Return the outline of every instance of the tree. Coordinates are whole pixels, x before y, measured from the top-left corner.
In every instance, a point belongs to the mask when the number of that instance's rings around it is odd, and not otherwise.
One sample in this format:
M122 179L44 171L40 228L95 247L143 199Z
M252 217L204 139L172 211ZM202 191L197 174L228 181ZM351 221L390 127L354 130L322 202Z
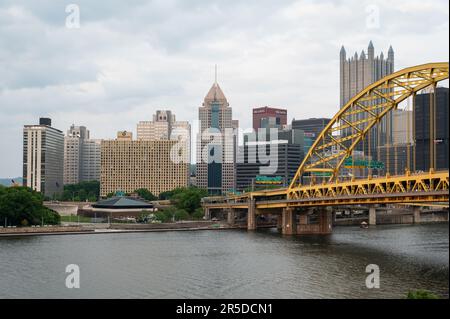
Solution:
M147 189L143 188L141 188L134 191L134 192L138 194L139 196L145 200L149 201L153 201L159 198L157 197L153 194Z
M409 299L439 299L439 297L435 294L429 291L425 290L417 290L415 291L409 291L406 298Z
M170 217L162 211L160 211L155 213L155 219L161 222L161 223L165 223L170 221L171 219L171 217Z
M77 184L64 185L64 189L62 195L59 196L59 199L63 201L87 201L85 200L93 201L97 201L99 198L100 189L100 185L99 181L84 181Z
M23 226L30 225L37 225L42 223L47 224L60 224L60 218L59 214L43 206L43 196L39 193L25 187L0 187L0 219L2 222L6 220L8 225Z
M171 199L177 208L186 210L189 214L193 214L196 209L201 207L201 199L209 195L206 190L195 187L190 187L188 188L184 188L179 191L173 195Z
M191 217L190 216L186 210L182 209L177 209L174 216L176 218L174 219L178 221L181 220L187 220Z
M203 219L204 215L205 215L203 209L201 208L197 208L193 214L192 213L192 218L195 220L199 220Z

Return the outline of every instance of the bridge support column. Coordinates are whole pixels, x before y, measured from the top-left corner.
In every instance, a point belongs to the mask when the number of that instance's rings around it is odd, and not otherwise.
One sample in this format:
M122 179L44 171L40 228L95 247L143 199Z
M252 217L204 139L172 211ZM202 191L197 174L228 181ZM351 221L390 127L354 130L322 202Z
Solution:
M252 198L251 198L248 203L247 225L247 230L256 230L257 227L256 222L256 207L255 200Z
M295 235L297 232L297 228L296 213L293 208L287 207L288 208L283 208L282 215L282 234L285 235Z
M417 207L417 206L413 208L413 216L414 224L418 224L421 223L421 212L420 207Z
M327 210L322 210L324 211L321 211L319 216L320 230L320 234L329 234L332 232L333 214L332 212Z
M377 208L376 210L375 206L370 206L369 209L369 225L376 225L377 223Z
M376 225L376 208L374 206L370 206L369 209L369 225Z
M210 220L211 218L211 213L209 208L204 208L204 215L206 220Z
M235 223L235 210L231 208L227 210L227 221L229 225L234 225Z
M283 226L282 219L282 214L279 214L277 217L277 230L281 232L282 230L282 224Z

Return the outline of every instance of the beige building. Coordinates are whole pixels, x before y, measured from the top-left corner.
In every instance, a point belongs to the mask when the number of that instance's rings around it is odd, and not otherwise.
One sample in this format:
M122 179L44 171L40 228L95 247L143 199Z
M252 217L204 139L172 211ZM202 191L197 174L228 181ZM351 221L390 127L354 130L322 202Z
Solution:
M402 110L399 109L392 111L393 121L392 133L393 135L393 145L400 144L411 144L413 141L413 137L412 130L413 126L412 121L412 111L408 110Z
M173 160L171 152L177 141L169 140L132 140L132 135L128 132L119 132L117 140L103 140L101 143L101 184L100 195L103 197L110 193L114 193L120 191L127 193L131 193L140 188L146 188L155 195L159 195L162 192L172 190L179 187L188 187L189 163L178 162Z
M196 182L198 187L207 189L209 194L219 195L236 189L236 176L235 172L236 158L238 121L232 119L232 109L219 85L216 80L205 98L203 104L199 109L199 118L200 122L197 140L197 153Z
M191 127L188 121L176 121L175 115L169 110L158 110L153 116L153 121L140 121L137 125L137 140L174 140L179 142L182 160L187 163L190 163L191 157Z

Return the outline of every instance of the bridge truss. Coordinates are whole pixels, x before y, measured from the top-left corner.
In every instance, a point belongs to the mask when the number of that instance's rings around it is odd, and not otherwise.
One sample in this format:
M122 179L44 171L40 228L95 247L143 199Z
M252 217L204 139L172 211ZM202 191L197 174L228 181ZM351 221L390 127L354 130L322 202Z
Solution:
M333 118L317 138L299 167L287 190L288 198L298 199L311 194L311 191L318 192L317 188L313 187L316 176L321 176L322 180L331 183L339 182L339 173L344 161L351 156L359 143L370 140L370 135L376 125L380 125L384 118L401 103L418 92L430 86L435 88L438 82L448 78L448 63L430 63L404 69L387 76L369 86L356 95L345 105L340 110ZM308 174L311 187L310 191L306 191L301 178ZM330 189L325 190L331 194L338 195L341 190ZM395 188L401 191L406 190L405 185L395 184ZM341 191L348 193L348 187L343 187ZM361 192L371 192L371 190L360 188ZM377 186L376 189L381 191L381 186ZM350 180L349 185L354 182Z

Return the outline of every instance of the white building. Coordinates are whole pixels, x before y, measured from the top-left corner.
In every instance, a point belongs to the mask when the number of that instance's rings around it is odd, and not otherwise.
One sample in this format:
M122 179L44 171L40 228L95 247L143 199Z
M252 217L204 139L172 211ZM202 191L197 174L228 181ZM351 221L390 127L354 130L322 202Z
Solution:
M64 139L64 184L75 184L84 181L100 180L100 161L101 151L100 140L91 140L89 130L85 127L72 125L67 132L67 135Z
M39 125L25 125L23 131L23 185L39 192L43 193L46 197L53 198L54 195L62 192L63 188L64 152L64 135L61 131L51 127L51 119L41 117Z

